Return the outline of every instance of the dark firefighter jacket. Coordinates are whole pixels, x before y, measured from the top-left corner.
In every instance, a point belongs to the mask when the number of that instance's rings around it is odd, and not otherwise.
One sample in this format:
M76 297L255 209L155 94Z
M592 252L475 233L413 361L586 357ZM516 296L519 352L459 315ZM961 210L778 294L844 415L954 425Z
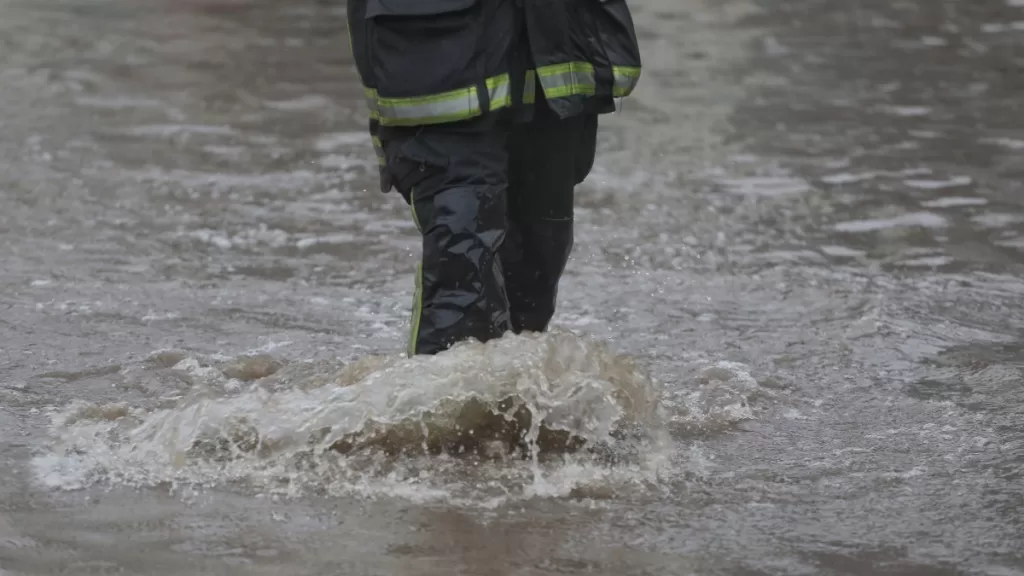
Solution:
M417 126L460 122L506 108L533 105L538 87L552 109L563 118L589 111L614 111L613 98L629 96L641 76L640 54L631 15L625 0L349 0L347 8L351 47L370 111L370 129L380 161L384 163L378 132L381 126ZM518 45L527 44L530 53L516 55ZM528 42L518 42L524 33Z

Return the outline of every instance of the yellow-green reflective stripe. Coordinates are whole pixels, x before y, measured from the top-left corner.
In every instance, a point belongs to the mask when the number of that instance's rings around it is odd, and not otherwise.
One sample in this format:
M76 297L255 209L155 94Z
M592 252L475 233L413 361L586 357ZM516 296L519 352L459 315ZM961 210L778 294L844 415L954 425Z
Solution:
M537 72L546 98L551 99L576 95L591 95L595 93L596 89L593 65L586 62L570 62L566 63L539 67Z
M488 78L485 82L488 92L491 110L503 108L511 105L511 85L509 76L504 74L499 76Z
M377 95L376 90L368 88L364 88L364 95L369 111L370 118L375 120L379 119L379 113L377 101Z
M415 193L415 187L410 192L410 204L413 220L416 227L422 234L422 230L416 209L414 197Z
M412 315L410 323L410 329L408 345L408 356L413 357L416 353L416 346L418 338L422 312L422 263L418 263L417 267L415 281L415 289L412 308Z
M410 330L408 344L408 355L411 357L415 355L422 313L422 263L418 263L417 267L415 281L415 286L410 323ZM415 187L410 192L410 204L414 223L419 231L422 233L422 229L419 220L415 205Z
M588 73L592 79L594 70L592 64L582 61L572 62L542 66L537 69L537 73L542 79L558 75L570 73Z
M586 62L572 62L568 63L545 66L538 68L537 72L546 97L550 99L580 95L593 95L596 91L596 83L593 65ZM613 88L613 96L620 97L630 95L641 77L641 67L613 66L614 83Z
M523 99L523 104L535 104L536 88L536 72L533 70L527 70L525 77Z
M453 122L477 116L481 113L479 97L475 85L434 95L406 98L380 97L375 89L364 88L371 118L387 126L409 126ZM525 72L523 100L524 104L535 104L536 82L540 81L545 97L550 99L582 95L593 95L597 91L593 64L581 61L544 66ZM486 85L492 110L500 109L511 105L511 84L507 73L486 79ZM629 96L635 88L641 76L641 67L613 66L613 97Z
M375 109L378 114L377 118L382 125L416 125L455 121L474 117L481 113L480 100L475 85L434 95L404 98L381 97L373 90L371 115ZM488 78L485 82L492 111L511 105L510 79L506 73L495 77Z
M377 103L381 116L382 124L406 121L419 118L446 117L467 114L474 109L478 109L479 105L474 88L464 88L431 96L411 98L384 98L378 97Z
M639 81L641 74L641 68L635 67L615 66L613 69L614 79L613 96L620 97L629 96Z
M372 140L373 146L378 159L378 163L382 166L386 165L386 158L383 147L382 143L379 137L373 135Z

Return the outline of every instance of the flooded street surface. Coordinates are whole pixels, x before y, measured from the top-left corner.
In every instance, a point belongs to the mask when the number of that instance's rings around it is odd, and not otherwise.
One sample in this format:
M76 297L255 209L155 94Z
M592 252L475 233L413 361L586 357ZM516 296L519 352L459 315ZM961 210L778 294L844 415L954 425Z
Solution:
M340 4L308 1L0 0L0 474L0 575L66 574L769 575L1024 575L1024 3L1020 0L632 0L645 58L644 78L619 115L603 119L598 165L579 194L577 245L562 286L555 333L461 347L437 358L402 358L420 239L399 196L380 194ZM522 437L529 456L503 455L499 443Z

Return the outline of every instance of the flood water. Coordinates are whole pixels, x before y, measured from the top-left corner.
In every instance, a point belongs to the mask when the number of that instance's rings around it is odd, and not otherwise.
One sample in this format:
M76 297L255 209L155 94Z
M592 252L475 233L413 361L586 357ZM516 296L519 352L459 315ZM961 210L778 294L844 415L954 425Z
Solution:
M1024 575L1024 3L1020 0L632 0L646 68L636 95L603 121L597 167L578 194L578 237L552 333L460 347L436 358L402 358L420 239L400 197L380 194L345 31L344 5L307 0L0 0L0 575L66 574L769 575ZM523 437L519 452L507 454L500 443ZM569 451L558 432L584 443Z

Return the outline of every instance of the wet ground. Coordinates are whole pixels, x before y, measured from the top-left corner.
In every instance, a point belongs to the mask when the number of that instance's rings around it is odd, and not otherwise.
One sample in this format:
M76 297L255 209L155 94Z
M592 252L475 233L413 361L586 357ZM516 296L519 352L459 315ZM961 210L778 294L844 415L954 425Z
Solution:
M599 165L579 193L577 241L553 335L465 347L435 359L402 360L418 238L401 199L380 194L344 30L344 8L328 2L0 0L0 539L0 574L365 574L1022 575L1024 569L1024 3L1019 0L783 1L633 0L647 66L637 94L603 124ZM491 448L509 434L491 412L518 408L600 450L504 459ZM466 439L465 430L480 431L475 454L423 454ZM530 425L526 438L539 446L542 430Z

